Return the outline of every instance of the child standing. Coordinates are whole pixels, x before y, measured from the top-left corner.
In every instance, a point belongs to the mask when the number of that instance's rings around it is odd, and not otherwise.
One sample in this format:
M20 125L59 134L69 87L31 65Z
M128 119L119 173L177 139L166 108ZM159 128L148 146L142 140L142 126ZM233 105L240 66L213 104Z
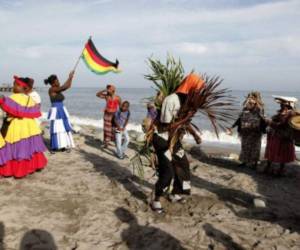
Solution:
M117 155L120 159L124 159L124 153L126 150L129 143L129 136L126 127L128 123L130 115L129 107L130 105L128 101L124 101L121 105L120 109L115 113L114 117L115 129L116 147ZM124 136L124 141L123 139Z

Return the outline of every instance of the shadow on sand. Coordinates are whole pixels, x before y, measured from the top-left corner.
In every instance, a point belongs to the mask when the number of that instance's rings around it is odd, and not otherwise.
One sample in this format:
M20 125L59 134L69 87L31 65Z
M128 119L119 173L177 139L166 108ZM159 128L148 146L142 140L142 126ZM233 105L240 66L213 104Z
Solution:
M300 203L299 196L300 184L295 175L291 177L276 178L262 175L251 169L244 167L238 167L238 163L230 160L211 157L203 157L203 152L199 152L199 148L197 149L200 154L196 154L197 150L192 149L190 154L201 162L214 165L220 168L227 169L240 173L246 174L252 177L257 184L257 192L263 197L266 202L266 208L255 208L253 204L253 200L255 196L244 191L235 189L231 189L219 184L215 184L207 181L197 176L192 176L192 185L198 188L202 188L214 193L222 200L242 207L243 209L237 210L231 206L228 206L236 216L243 218L257 220L267 221L281 226L292 231L300 232L300 213Z
M1 221L0 224L0 250L4 250L5 249L4 246L4 242L5 230L4 225Z
M148 188L153 189L153 185L149 182L140 180L137 176L132 176L132 172L129 168L121 167L118 163L99 156L100 155L83 150L78 151L83 155L85 159L93 164L95 170L105 175L110 179L116 181L122 185L126 190L130 192L132 196L142 201L146 204L148 203L147 200L148 196L142 191L137 186L141 185Z
M214 239L214 241L221 243L224 247L225 249L240 250L244 250L246 249L242 247L233 241L232 237L231 237L223 232L213 227L211 224L207 223L203 225L203 228L205 232L208 237ZM215 249L214 245L210 244L207 248L212 250Z
M176 250L184 250L185 248L181 245L180 241L175 238L169 234L161 230L161 229L150 226L144 225L139 225L137 219L131 212L124 208L119 208L115 209L115 214L120 221L129 225L130 226L121 233L122 241L125 242L128 249L133 250L153 249Z
M24 234L19 245L19 250L32 250L34 249L39 250L37 249L46 250L58 250L54 239L52 235L48 232L44 230L36 229L32 229ZM5 235L5 229L4 225L1 221L0 224L0 250L6 250L5 241L4 239Z
M54 240L53 236L48 232L44 230L37 229L33 229L25 233L21 241L20 246L20 250L42 249L45 250L56 250L58 249Z

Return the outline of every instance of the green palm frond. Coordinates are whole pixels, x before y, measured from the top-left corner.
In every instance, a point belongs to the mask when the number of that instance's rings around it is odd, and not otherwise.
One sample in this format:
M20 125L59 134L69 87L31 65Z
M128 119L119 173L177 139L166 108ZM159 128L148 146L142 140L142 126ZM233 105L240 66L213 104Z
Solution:
M148 63L151 73L145 75L145 78L153 82L155 86L155 90L163 94L163 97L167 96L175 91L178 86L179 86L181 82L184 77L184 69L180 59L176 60L170 55L168 55L166 61L165 65L159 60L158 59L148 58Z

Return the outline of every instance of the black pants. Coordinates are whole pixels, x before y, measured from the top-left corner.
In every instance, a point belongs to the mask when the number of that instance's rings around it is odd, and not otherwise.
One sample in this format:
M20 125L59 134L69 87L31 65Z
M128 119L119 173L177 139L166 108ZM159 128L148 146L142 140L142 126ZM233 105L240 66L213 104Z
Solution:
M183 189L184 187L183 182L190 182L190 174L189 163L185 154L181 157L177 155L178 151L182 148L180 143L175 144L174 152L172 156L172 160L168 159L165 153L168 149L168 142L163 138L155 134L153 138L153 145L155 149L158 159L158 180L155 185L155 197L157 198L161 196L166 188L170 186L172 179L174 179L173 185L172 194L190 194L190 189Z

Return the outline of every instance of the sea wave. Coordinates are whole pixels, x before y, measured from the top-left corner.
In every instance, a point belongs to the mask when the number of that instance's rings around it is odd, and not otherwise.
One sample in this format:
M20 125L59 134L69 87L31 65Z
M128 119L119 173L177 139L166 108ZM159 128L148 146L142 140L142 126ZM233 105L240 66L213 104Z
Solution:
M205 130L201 132L201 137L203 141L213 143L217 143L236 144L240 144L240 141L237 135L230 136L223 132L222 131L219 135L219 139L213 131ZM103 119L97 119L87 118L75 116L70 116L70 120L72 124L82 126L92 126L99 129L103 129ZM129 123L127 127L128 131L134 131L140 133L142 133L142 129L141 124L135 123ZM45 122L47 118L47 113L44 112L42 118ZM192 142L193 138L190 136L186 136L185 139Z
M240 144L240 139L237 134L229 135L224 132L219 133L219 136L216 135L214 131L207 130L203 130L202 132L201 130L201 136L203 143L230 145L235 146ZM91 126L99 129L103 129L103 119L97 119L87 118L75 116L70 116L70 120L73 125L84 126ZM128 131L136 131L134 132L142 133L142 129L141 124L135 123L129 123L127 127ZM186 141L193 143L193 140L192 136L188 135L185 138ZM46 121L47 119L47 114L45 111L42 116L42 120ZM263 149L266 145L266 138L264 135L262 142ZM296 151L300 153L300 147L296 147Z

